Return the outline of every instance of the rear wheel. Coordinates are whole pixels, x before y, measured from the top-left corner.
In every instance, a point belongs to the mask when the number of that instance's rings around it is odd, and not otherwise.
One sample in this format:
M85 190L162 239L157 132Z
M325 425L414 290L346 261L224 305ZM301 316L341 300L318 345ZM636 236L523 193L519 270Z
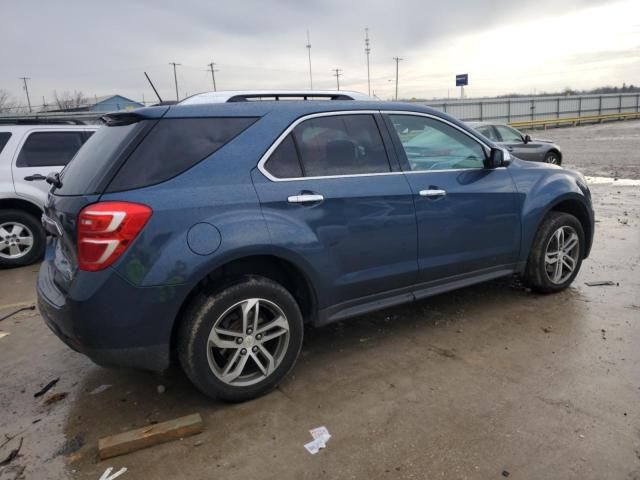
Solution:
M42 257L44 251L46 240L45 232L39 221L32 215L21 210L8 209L0 211L0 268L7 268L23 266L34 263Z
M563 290L571 284L577 275L581 265L584 252L585 239L582 227L577 218L572 215L561 212L550 212L542 223L535 237L529 256L524 278L525 282L534 290L544 293L551 293Z
M185 313L178 334L178 353L182 367L189 378L201 391L210 397L233 402L245 401L267 393L282 380L295 364L302 345L303 333L303 319L298 305L289 292L280 285L266 278L249 276L228 287L210 294L199 293Z
M561 163L560 157L558 153L556 152L551 151L546 154L544 158L544 162L547 163L556 165L560 165Z

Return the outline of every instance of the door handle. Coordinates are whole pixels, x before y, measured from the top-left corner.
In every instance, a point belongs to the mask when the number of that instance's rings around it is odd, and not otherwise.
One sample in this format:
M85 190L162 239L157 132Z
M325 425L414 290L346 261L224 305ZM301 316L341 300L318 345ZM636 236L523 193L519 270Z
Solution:
M33 174L35 175L31 175L24 177L25 182L26 181L33 181L46 180L46 176L39 174Z
M512 152L514 148L510 146L508 146L507 149L509 152Z
M287 198L288 203L311 203L323 201L324 199L323 195L317 194L301 194L299 195L294 195Z
M445 197L447 192L445 190L437 189L425 189L427 190L423 190L419 191L419 195L423 197Z

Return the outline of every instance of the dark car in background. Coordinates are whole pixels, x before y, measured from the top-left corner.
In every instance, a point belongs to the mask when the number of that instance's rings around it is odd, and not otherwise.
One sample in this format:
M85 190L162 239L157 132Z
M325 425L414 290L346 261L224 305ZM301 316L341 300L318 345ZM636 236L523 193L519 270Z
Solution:
M49 194L43 219L52 237L38 279L39 308L46 323L67 344L103 365L163 370L177 360L193 383L207 395L231 401L248 400L272 389L290 371L300 353L305 327L322 325L500 277L519 274L532 289L549 294L569 287L591 249L594 225L590 193L582 174L550 165L520 161L458 120L436 110L411 104L354 100L209 102L195 98L172 107L162 106L106 115L106 125L96 132L65 170Z
M541 162L558 165L561 165L563 157L559 146L555 144L550 140L531 138L528 134L523 134L514 128L504 124L480 122L467 122L468 125L486 137L495 142L506 147L509 152L515 156L524 160Z

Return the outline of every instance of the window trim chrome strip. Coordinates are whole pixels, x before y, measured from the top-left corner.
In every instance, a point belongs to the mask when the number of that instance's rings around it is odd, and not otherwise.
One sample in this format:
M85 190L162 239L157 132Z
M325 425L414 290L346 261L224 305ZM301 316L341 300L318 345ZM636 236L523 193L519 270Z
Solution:
M269 173L264 166L272 154L297 125L309 119L341 115L376 115L380 114L395 115L409 115L427 117L446 124L462 132L481 145L486 154L491 151L491 147L478 138L451 122L435 115L421 112L417 112L397 110L343 110L317 113L305 115L297 119L287 127L283 133L277 138L262 156L257 165L258 170L268 179L273 182L283 182L326 179L368 177L372 176L427 173L478 170L478 168L448 169L436 170L404 171L394 171L375 173L336 175L305 177L300 177L278 178ZM493 170L502 169L506 167L499 167Z

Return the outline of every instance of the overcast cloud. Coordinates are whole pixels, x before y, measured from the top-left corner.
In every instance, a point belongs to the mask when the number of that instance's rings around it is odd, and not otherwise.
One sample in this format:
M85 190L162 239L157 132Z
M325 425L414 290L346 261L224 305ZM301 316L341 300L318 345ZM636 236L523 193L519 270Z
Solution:
M34 105L42 102L42 95L50 102L53 91L80 90L88 96L118 93L136 99L154 100L143 74L146 69L165 98L175 98L170 61L179 62L178 77L181 96L212 89L211 76L205 64L216 61L218 89L267 88L307 88L309 84L306 44L306 28L311 34L314 88L336 88L331 69L342 68L341 88L367 91L363 38L365 26L370 28L372 89L383 99L392 96L395 71L392 56L400 56L400 96L429 98L456 94L452 81L456 73L470 73L469 95L492 95L501 93L555 90L565 87L588 88L605 84L640 83L640 1L632 0L616 2L593 0L459 0L452 2L425 0L312 1L304 0L238 0L231 2L205 0L61 1L1 0L0 59L0 87L22 100L24 96L18 76L31 76L29 85Z

